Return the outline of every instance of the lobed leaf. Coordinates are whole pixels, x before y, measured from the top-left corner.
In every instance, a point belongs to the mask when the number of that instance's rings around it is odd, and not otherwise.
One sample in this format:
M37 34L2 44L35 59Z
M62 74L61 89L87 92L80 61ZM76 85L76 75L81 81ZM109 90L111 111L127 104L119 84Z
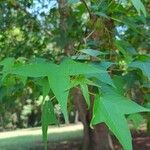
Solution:
M150 110L143 107L130 100L119 94L114 89L107 86L103 89L103 93L100 97L100 95L97 95L95 99L94 104L93 118L91 122L94 125L100 123L105 122L106 124L115 135L118 139L124 148L126 150L132 150L132 147L131 136L125 116L126 114L130 114L140 112L146 112L150 111Z

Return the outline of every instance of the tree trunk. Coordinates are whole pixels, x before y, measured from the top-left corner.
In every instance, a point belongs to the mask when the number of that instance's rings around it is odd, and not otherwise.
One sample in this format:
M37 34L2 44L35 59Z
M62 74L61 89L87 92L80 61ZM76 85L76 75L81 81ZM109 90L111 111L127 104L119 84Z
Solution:
M83 96L80 90L78 89L73 89L71 93L72 94L74 98L75 106L79 113L79 118L80 120L83 124L84 130L84 134L82 148L80 149L85 150L110 150L112 149L112 145L110 141L111 141L109 135L107 127L103 124L97 125L93 127L93 129L90 128L90 122L92 117L93 105L93 101L95 101L91 99L91 107L88 111L87 108L87 106ZM67 31L68 26L66 21L68 16L70 15L70 13L69 11L71 10L67 4L67 1L65 0L58 0L59 11L60 15L60 29L63 31L64 35ZM69 43L65 46L64 51L66 56L70 56L74 53L73 50L73 45L70 43Z
M86 103L82 94L80 90L78 89L73 89L72 91L72 95L74 95L76 109L78 110L79 114L79 118L80 120L83 124L84 130L84 134L82 148L80 149L85 150L112 150L113 148L113 147L109 133L108 129L105 124L101 124L97 125L94 126L93 129L90 127L90 123L92 115L93 102L93 98L91 98L91 107L88 111Z

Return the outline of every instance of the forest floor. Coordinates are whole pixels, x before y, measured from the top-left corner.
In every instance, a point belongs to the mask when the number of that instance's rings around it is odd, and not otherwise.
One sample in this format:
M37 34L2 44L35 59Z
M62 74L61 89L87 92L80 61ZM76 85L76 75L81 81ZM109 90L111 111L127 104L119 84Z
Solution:
M6 132L0 132L0 150L43 150L43 145L41 133L41 128L31 128L27 129L23 129L14 131ZM79 150L82 145L83 128L81 124L77 124L75 125L64 125L60 127L50 127L48 133L48 140L49 138L48 146L48 150ZM134 131L132 134L133 140L133 150L150 150L150 134L146 133L144 128L141 128L143 129L137 132ZM116 150L122 150L122 149L115 137L112 137L115 149Z

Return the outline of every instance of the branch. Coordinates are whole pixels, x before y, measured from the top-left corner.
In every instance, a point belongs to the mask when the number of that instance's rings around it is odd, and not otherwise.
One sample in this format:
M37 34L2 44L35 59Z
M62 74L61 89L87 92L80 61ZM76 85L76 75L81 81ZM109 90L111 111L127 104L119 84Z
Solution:
M80 0L85 6L89 14L89 17L92 18L92 15L90 10L87 4L84 0Z

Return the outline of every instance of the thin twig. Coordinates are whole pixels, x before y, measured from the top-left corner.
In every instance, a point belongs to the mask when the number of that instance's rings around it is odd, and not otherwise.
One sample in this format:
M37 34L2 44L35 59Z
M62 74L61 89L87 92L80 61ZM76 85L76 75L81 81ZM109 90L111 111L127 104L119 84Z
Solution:
M92 15L90 10L87 4L84 0L80 0L85 6L89 14L90 18L92 18Z

